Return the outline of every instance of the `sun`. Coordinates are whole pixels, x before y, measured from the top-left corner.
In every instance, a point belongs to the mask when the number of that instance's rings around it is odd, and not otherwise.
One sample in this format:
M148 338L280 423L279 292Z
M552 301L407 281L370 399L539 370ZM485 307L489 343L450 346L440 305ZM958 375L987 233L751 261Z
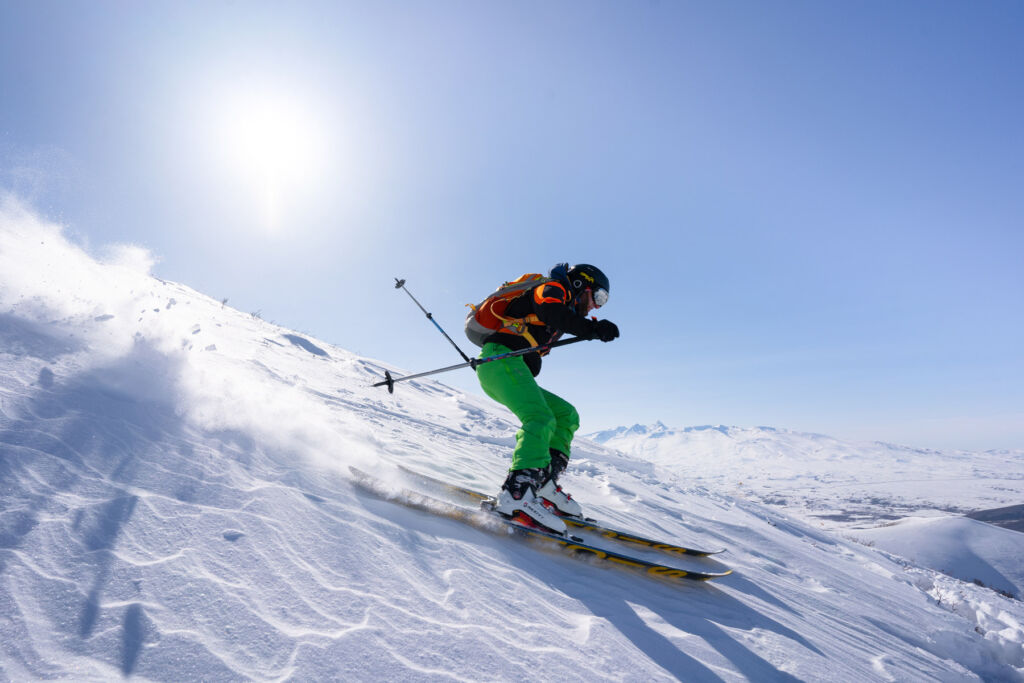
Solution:
M301 210L314 194L325 165L329 147L328 130L309 99L284 89L278 91L247 89L222 96L216 109L213 146L220 173L244 204L257 212L257 218L269 230L277 230L283 225L289 212Z

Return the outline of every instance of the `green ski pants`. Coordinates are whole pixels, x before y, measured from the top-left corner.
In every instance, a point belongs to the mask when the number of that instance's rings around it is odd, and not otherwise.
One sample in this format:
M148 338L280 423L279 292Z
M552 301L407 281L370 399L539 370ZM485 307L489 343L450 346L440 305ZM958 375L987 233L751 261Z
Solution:
M575 408L565 400L539 387L521 355L479 365L475 370L485 394L509 408L523 424L517 435L511 470L546 467L550 461L549 449L555 449L569 456L571 443L579 424L579 417ZM509 349L503 345L488 343L482 348L481 358L507 353Z

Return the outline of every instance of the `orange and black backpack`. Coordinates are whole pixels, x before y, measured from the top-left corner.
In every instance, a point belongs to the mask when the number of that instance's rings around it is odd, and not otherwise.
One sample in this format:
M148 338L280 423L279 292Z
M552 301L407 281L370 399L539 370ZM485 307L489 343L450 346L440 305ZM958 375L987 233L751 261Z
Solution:
M539 319L533 314L518 319L503 316L510 302L525 292L549 282L558 282L555 278L535 273L528 273L510 282L506 282L493 293L477 305L467 304L472 309L467 316L465 324L465 332L470 341L480 347L484 346L486 338L497 332L523 336L533 347L538 345L528 330L528 325L541 323Z

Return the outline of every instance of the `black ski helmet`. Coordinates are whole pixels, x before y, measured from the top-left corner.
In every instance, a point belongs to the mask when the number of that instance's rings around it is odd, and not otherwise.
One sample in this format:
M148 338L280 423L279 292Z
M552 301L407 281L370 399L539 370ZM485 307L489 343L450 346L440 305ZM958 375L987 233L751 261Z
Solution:
M567 274L570 286L574 295L576 295L589 288L595 293L599 290L604 290L604 295L605 301L610 290L610 285L607 276L598 268L589 264L578 264L573 266L569 269Z

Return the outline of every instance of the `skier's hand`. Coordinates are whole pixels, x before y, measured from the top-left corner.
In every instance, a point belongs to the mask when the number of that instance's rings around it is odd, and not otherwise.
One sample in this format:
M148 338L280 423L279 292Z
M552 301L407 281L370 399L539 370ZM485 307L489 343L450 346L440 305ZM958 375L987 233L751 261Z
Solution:
M600 339L603 342L609 342L619 337L619 331L617 326L609 320L600 320L595 323L594 328L594 338Z

